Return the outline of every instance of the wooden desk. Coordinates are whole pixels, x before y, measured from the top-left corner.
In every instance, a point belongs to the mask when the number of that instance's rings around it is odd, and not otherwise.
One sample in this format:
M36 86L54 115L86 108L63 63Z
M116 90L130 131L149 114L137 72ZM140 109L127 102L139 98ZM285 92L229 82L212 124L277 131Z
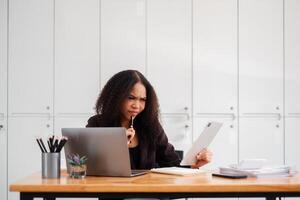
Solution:
M151 173L144 175L130 178L110 177L88 177L79 180L69 178L64 171L60 179L42 179L40 173L34 174L9 186L11 191L20 192L20 200L31 200L35 197L41 197L45 199L54 199L60 197L75 197L124 198L174 198L197 197L265 197L269 199L274 199L277 197L300 197L300 176L296 175L292 177L266 178L229 179L213 177L209 174L202 174L194 176L180 176L157 174Z

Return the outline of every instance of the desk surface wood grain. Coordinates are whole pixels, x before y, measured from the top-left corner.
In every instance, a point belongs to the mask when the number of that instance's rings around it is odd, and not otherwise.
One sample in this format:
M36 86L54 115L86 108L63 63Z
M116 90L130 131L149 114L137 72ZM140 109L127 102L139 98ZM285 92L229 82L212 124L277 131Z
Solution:
M104 192L150 192L154 193L175 192L255 192L300 192L300 176L296 175L289 177L285 177L234 179L229 179L216 177L212 177L210 173L205 173L192 176L179 176L150 173L140 176L127 178L115 177L96 177L88 176L83 179L70 179L64 170L60 179L42 179L40 173L36 173L10 185L10 191L21 192Z

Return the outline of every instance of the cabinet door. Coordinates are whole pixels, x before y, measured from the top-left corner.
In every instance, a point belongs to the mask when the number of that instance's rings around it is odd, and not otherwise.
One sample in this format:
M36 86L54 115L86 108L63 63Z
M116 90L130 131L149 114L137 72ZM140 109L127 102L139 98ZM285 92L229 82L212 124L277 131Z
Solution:
M283 101L283 4L282 0L239 0L239 75L240 113L270 113L277 112L276 109L282 109Z
M238 73L237 64L237 1L235 0L224 1L218 0L200 0L194 1L193 8L193 75L194 113L227 113L237 110L237 77Z
M152 0L147 2L147 75L157 92L160 101L160 105L162 113L184 113L191 108L191 1L173 0ZM170 99L174 100L171 104Z
M127 69L136 69L143 73L145 72L145 52L146 48L145 27L145 0L102 0L101 3L101 86L103 86L111 76L120 71Z
M247 159L251 159L262 158L267 159L268 164L272 164L277 165L283 164L284 158L284 144L283 123L282 121L274 118L241 118L239 126L239 160Z
M90 117L79 117L73 116L75 117L69 116L71 117L61 117L55 118L55 123L54 121L55 127L54 126L55 134L61 136L62 134L61 128L83 128L86 126L88 118ZM61 167L62 169L66 169L66 161L65 157L64 148L61 153ZM76 153L75 151L74 153Z
M54 21L53 0L30 0L26 1L18 0L13 0L9 2L9 87L9 97L10 101L9 108L9 114L31 113L35 113L35 114L52 112L53 108L53 55L53 25Z
M7 117L7 7L7 1L3 0L0 0L0 28L1 26L0 33L0 83L0 120L2 120L6 115Z
M97 97L99 93L100 83L99 61L100 21L100 1L96 0L91 0L87 1L83 0L60 0L55 3L55 80L55 111L57 115L68 114L80 114L93 113L93 108Z
M0 191L0 199L5 200L7 199L7 124L6 119L0 119L0 186L1 184Z
M41 151L36 141L35 137L38 136L44 137L44 144L47 138L53 131L52 120L51 118L33 117L10 117L8 123L9 127L8 142L8 185L28 175L41 170ZM8 196L10 200L15 200L19 199L17 193L13 192L9 192Z
M7 200L7 121L6 123L7 115L7 24L7 17L8 1L4 0L0 0L0 45L0 101L0 186L0 199Z
M286 112L288 114L293 114L295 113L300 114L300 96L298 92L300 89L300 82L299 78L300 74L300 61L299 57L300 47L300 37L299 39L300 31L300 12L299 14L300 6L300 1L296 0L286 0L285 3L285 80L285 84L286 88L285 92L286 96L285 100Z
M190 146L192 142L192 134L191 127L185 115L177 115L173 114L171 115L162 115L161 120L162 125L170 143L174 146L176 150L182 150L186 152Z
M300 170L299 148L300 134L299 135L300 124L300 118L287 118L285 122L285 164L289 165L296 168L298 170Z
M214 169L219 167L237 163L238 159L238 135L237 120L230 118L211 117L209 118L194 118L194 126L193 131L194 133L193 138L194 142L197 139L209 122L214 121L223 123L221 128L208 148L213 153L213 157L212 162L204 167L210 169Z

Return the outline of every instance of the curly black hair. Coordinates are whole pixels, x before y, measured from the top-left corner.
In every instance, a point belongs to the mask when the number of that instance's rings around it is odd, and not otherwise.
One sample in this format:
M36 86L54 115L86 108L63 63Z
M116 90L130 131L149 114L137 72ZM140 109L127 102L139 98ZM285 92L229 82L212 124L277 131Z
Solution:
M156 134L161 128L159 121L159 105L158 101L157 96L152 86L149 81L145 78L143 74L136 70L127 70L116 73L113 77L110 78L102 90L97 100L95 108L96 112L99 116L102 126L113 127L121 126L121 106L125 99L127 99L135 84L139 82L143 84L146 89L146 101L145 108L140 114L135 117L134 122L134 129L135 129L141 144L145 143L149 144L149 148L154 148L152 145Z

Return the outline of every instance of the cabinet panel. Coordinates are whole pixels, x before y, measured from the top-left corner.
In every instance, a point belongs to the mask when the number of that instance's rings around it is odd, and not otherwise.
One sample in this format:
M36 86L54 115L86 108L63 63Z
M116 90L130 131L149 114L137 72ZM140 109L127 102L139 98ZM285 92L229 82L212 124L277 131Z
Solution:
M285 164L295 167L298 170L300 170L299 148L300 134L299 135L300 126L300 118L287 118L285 122L286 131L285 132Z
M223 123L222 127L208 148L213 154L213 158L211 163L205 166L205 168L212 169L218 168L218 167L227 165L237 163L238 159L238 135L237 120L233 120L229 118L212 117L208 118L194 118L194 135L193 140L195 141L197 139L209 122L214 121Z
M235 0L224 1L218 0L199 0L194 2L193 7L194 11L193 26L193 69L194 107L195 113L223 113L232 112L237 109L237 77L238 73L237 64L237 1Z
M160 105L162 113L184 113L187 111L183 108L191 108L191 1L171 0L154 0L147 2L147 66L147 75L157 92L160 100ZM177 100L170 103L170 99Z
M0 83L0 120L2 120L6 115L7 117L7 1L3 0L0 0L0 28L1 26L0 33Z
M239 128L240 126L239 137L239 160L246 159L264 158L268 160L268 164L272 164L277 165L283 164L284 158L284 141L283 126L283 122L277 119L273 118L241 118Z
M10 101L9 106L9 114L26 113L48 113L53 111L53 102L52 98L53 94L53 26L54 20L53 13L53 0L47 0L42 1L38 0L30 0L26 1L20 0L12 0L9 4L9 88L9 97Z
M276 108L282 109L283 99L283 4L282 0L239 0L239 73L240 77L239 79L240 109L241 113L271 113L276 111Z
M111 76L120 71L127 69L136 69L143 73L145 72L145 51L146 47L145 30L145 0L102 0L101 3L101 86L103 86Z
M15 118L9 118L8 125L9 125L8 144L8 185L16 181L37 171L41 171L41 152L39 147L35 139L36 136L41 136L46 138L48 136L53 132L52 120L51 118L31 117L19 117ZM17 200L19 194L13 192L9 192L8 196L10 200Z
M54 131L55 129L55 135L57 135L61 136L62 134L61 129L64 128L83 128L86 126L88 118L90 117L58 117L60 118L55 118L55 126ZM64 148L61 152L61 166L62 168L66 168L66 161L65 157Z
M93 113L93 108L99 92L100 84L99 59L100 21L99 17L100 13L100 2L97 0L91 0L87 1L83 0L60 0L55 3L55 80L55 110L56 114L75 113Z
M7 199L7 158L7 123L6 119L0 119L0 186L1 184L0 191L0 199L5 200Z
M161 122L165 132L168 138L170 143L174 146L176 150L182 150L186 152L192 143L192 134L191 127L185 115L165 115L161 116Z
M285 164L290 166L299 171L300 169L299 149L300 133L299 135L300 125L300 118L286 118L285 123ZM284 199L293 200L300 200L300 198L286 198Z
M7 21L8 1L4 0L0 0L0 45L0 101L0 200L7 200L7 165L7 120L6 122L7 116L7 30L8 26Z
M286 97L285 99L286 113L300 113L300 95L296 92L300 90L300 82L299 78L300 74L300 61L299 57L300 47L300 37L299 39L300 31L300 12L299 14L300 6L300 1L296 0L285 0L285 59L285 77L286 81L285 82L286 89L285 91Z

